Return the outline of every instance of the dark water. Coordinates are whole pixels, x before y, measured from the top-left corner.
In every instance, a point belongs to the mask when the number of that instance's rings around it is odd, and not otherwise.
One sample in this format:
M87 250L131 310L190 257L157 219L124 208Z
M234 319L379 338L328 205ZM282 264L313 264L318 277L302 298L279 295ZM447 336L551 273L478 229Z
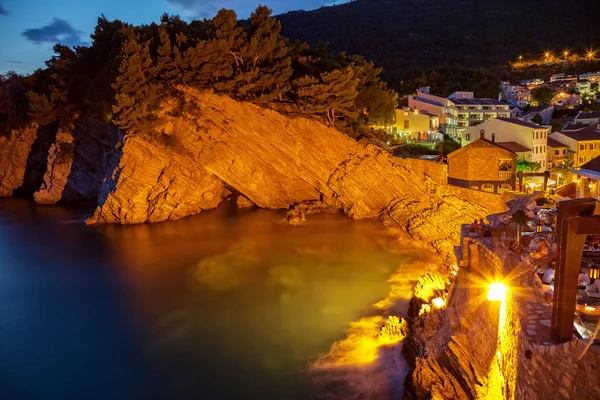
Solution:
M24 200L0 199L0 399L308 399L320 394L311 385L308 370L310 363L344 335L349 323L361 317L373 303L387 295L386 279L410 257L411 249L397 249L394 255L386 253L379 244L391 240L376 221L351 222L342 216L323 215L311 217L305 226L293 228L282 223L282 213L263 210L239 213L223 208L178 221L152 225L87 227L80 222L90 213L56 207L35 207Z

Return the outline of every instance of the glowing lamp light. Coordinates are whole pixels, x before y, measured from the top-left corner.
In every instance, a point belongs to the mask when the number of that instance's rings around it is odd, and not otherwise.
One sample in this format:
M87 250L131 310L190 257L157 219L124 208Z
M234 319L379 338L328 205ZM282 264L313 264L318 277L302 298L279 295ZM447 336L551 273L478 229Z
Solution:
M494 282L489 286L488 293L488 301L503 301L505 298L507 289L505 285L502 283L498 282Z
M597 308L593 306L585 306L585 310L588 311L593 311Z
M432 305L437 308L442 308L445 304L445 303L444 299L440 297L437 297L432 300Z

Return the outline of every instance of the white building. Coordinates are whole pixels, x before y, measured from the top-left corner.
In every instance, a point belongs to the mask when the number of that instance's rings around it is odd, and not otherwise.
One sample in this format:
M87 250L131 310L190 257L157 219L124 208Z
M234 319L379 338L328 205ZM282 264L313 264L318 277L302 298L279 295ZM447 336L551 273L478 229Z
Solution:
M507 82L501 82L501 91L498 97L498 100L508 104L512 107L523 107L529 104L531 100L531 91L524 86L518 85L513 85Z
M517 118L525 122L532 123L532 119L534 119L536 115L540 115L542 119L541 124L549 124L550 120L552 120L552 115L554 111L554 105L546 105L548 106L537 107L533 108L526 113Z
M431 114L439 115L439 122L442 127L442 131L454 139L460 141L463 132L467 127L476 125L488 120L496 118L510 118L510 109L508 105L500 102L496 99L478 98L474 98L474 93L462 91L454 93L446 98L429 94L429 88L419 88L415 96L409 96L409 107L413 109L424 110Z
M600 111L584 112L580 111L574 119L574 123L577 124L589 124L600 123Z
M414 110L426 111L429 114L438 116L439 120L439 125L442 129L443 132L454 139L459 138L459 133L457 129L457 121L456 119L457 111L454 107L454 103L447 99L439 96L431 95L429 92L429 87L422 87L417 90L417 94L408 96L408 107Z
M542 126L526 122L516 119L491 119L479 125L466 128L461 143L464 146L479 138L482 130L486 139L494 141L498 143L514 142L524 147L518 152L527 153L527 149L532 150L527 161L536 162L540 162L542 172L548 169L547 152L547 140L550 130L550 126Z

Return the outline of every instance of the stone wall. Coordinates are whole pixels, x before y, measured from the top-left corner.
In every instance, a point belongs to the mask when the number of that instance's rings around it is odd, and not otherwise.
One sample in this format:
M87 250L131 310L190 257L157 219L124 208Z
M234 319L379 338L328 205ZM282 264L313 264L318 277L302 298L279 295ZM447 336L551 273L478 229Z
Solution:
M399 164L405 164L407 168L414 171L419 174L424 174L428 176L435 182L439 184L448 184L448 165L446 164L435 162L419 159L415 159L409 158L407 159L399 159Z
M574 338L566 343L556 343L550 338L551 306L544 301L528 266L523 264L513 269L506 261L508 253L500 248L493 251L489 242L465 238L463 244L463 256L462 265L449 296L446 309L437 316L434 312L420 316L415 321L405 345L408 350L407 358L414 360L414 372L407 378L405 399L445 398L542 399L600 399L600 349L587 341ZM503 277L509 288L506 298L503 302L490 302L485 298L488 283Z

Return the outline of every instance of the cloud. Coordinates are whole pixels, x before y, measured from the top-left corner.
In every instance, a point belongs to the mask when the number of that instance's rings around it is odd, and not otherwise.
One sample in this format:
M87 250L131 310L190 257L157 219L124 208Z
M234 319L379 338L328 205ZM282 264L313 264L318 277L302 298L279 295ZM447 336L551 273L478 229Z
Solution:
M0 15L8 15L8 12L6 8L4 8L3 3L4 2L0 1Z
M27 39L36 44L47 43L55 44L59 43L70 46L84 45L88 44L82 41L80 36L81 32L74 29L68 21L56 18L50 23L40 28L27 29L21 34Z
M266 5L274 10L274 14L278 14L299 9L309 10L318 8L322 6L345 3L350 0L165 0L170 4L183 10L189 17L204 18L212 18L221 8L234 9L240 18L247 18L256 8L260 4Z

